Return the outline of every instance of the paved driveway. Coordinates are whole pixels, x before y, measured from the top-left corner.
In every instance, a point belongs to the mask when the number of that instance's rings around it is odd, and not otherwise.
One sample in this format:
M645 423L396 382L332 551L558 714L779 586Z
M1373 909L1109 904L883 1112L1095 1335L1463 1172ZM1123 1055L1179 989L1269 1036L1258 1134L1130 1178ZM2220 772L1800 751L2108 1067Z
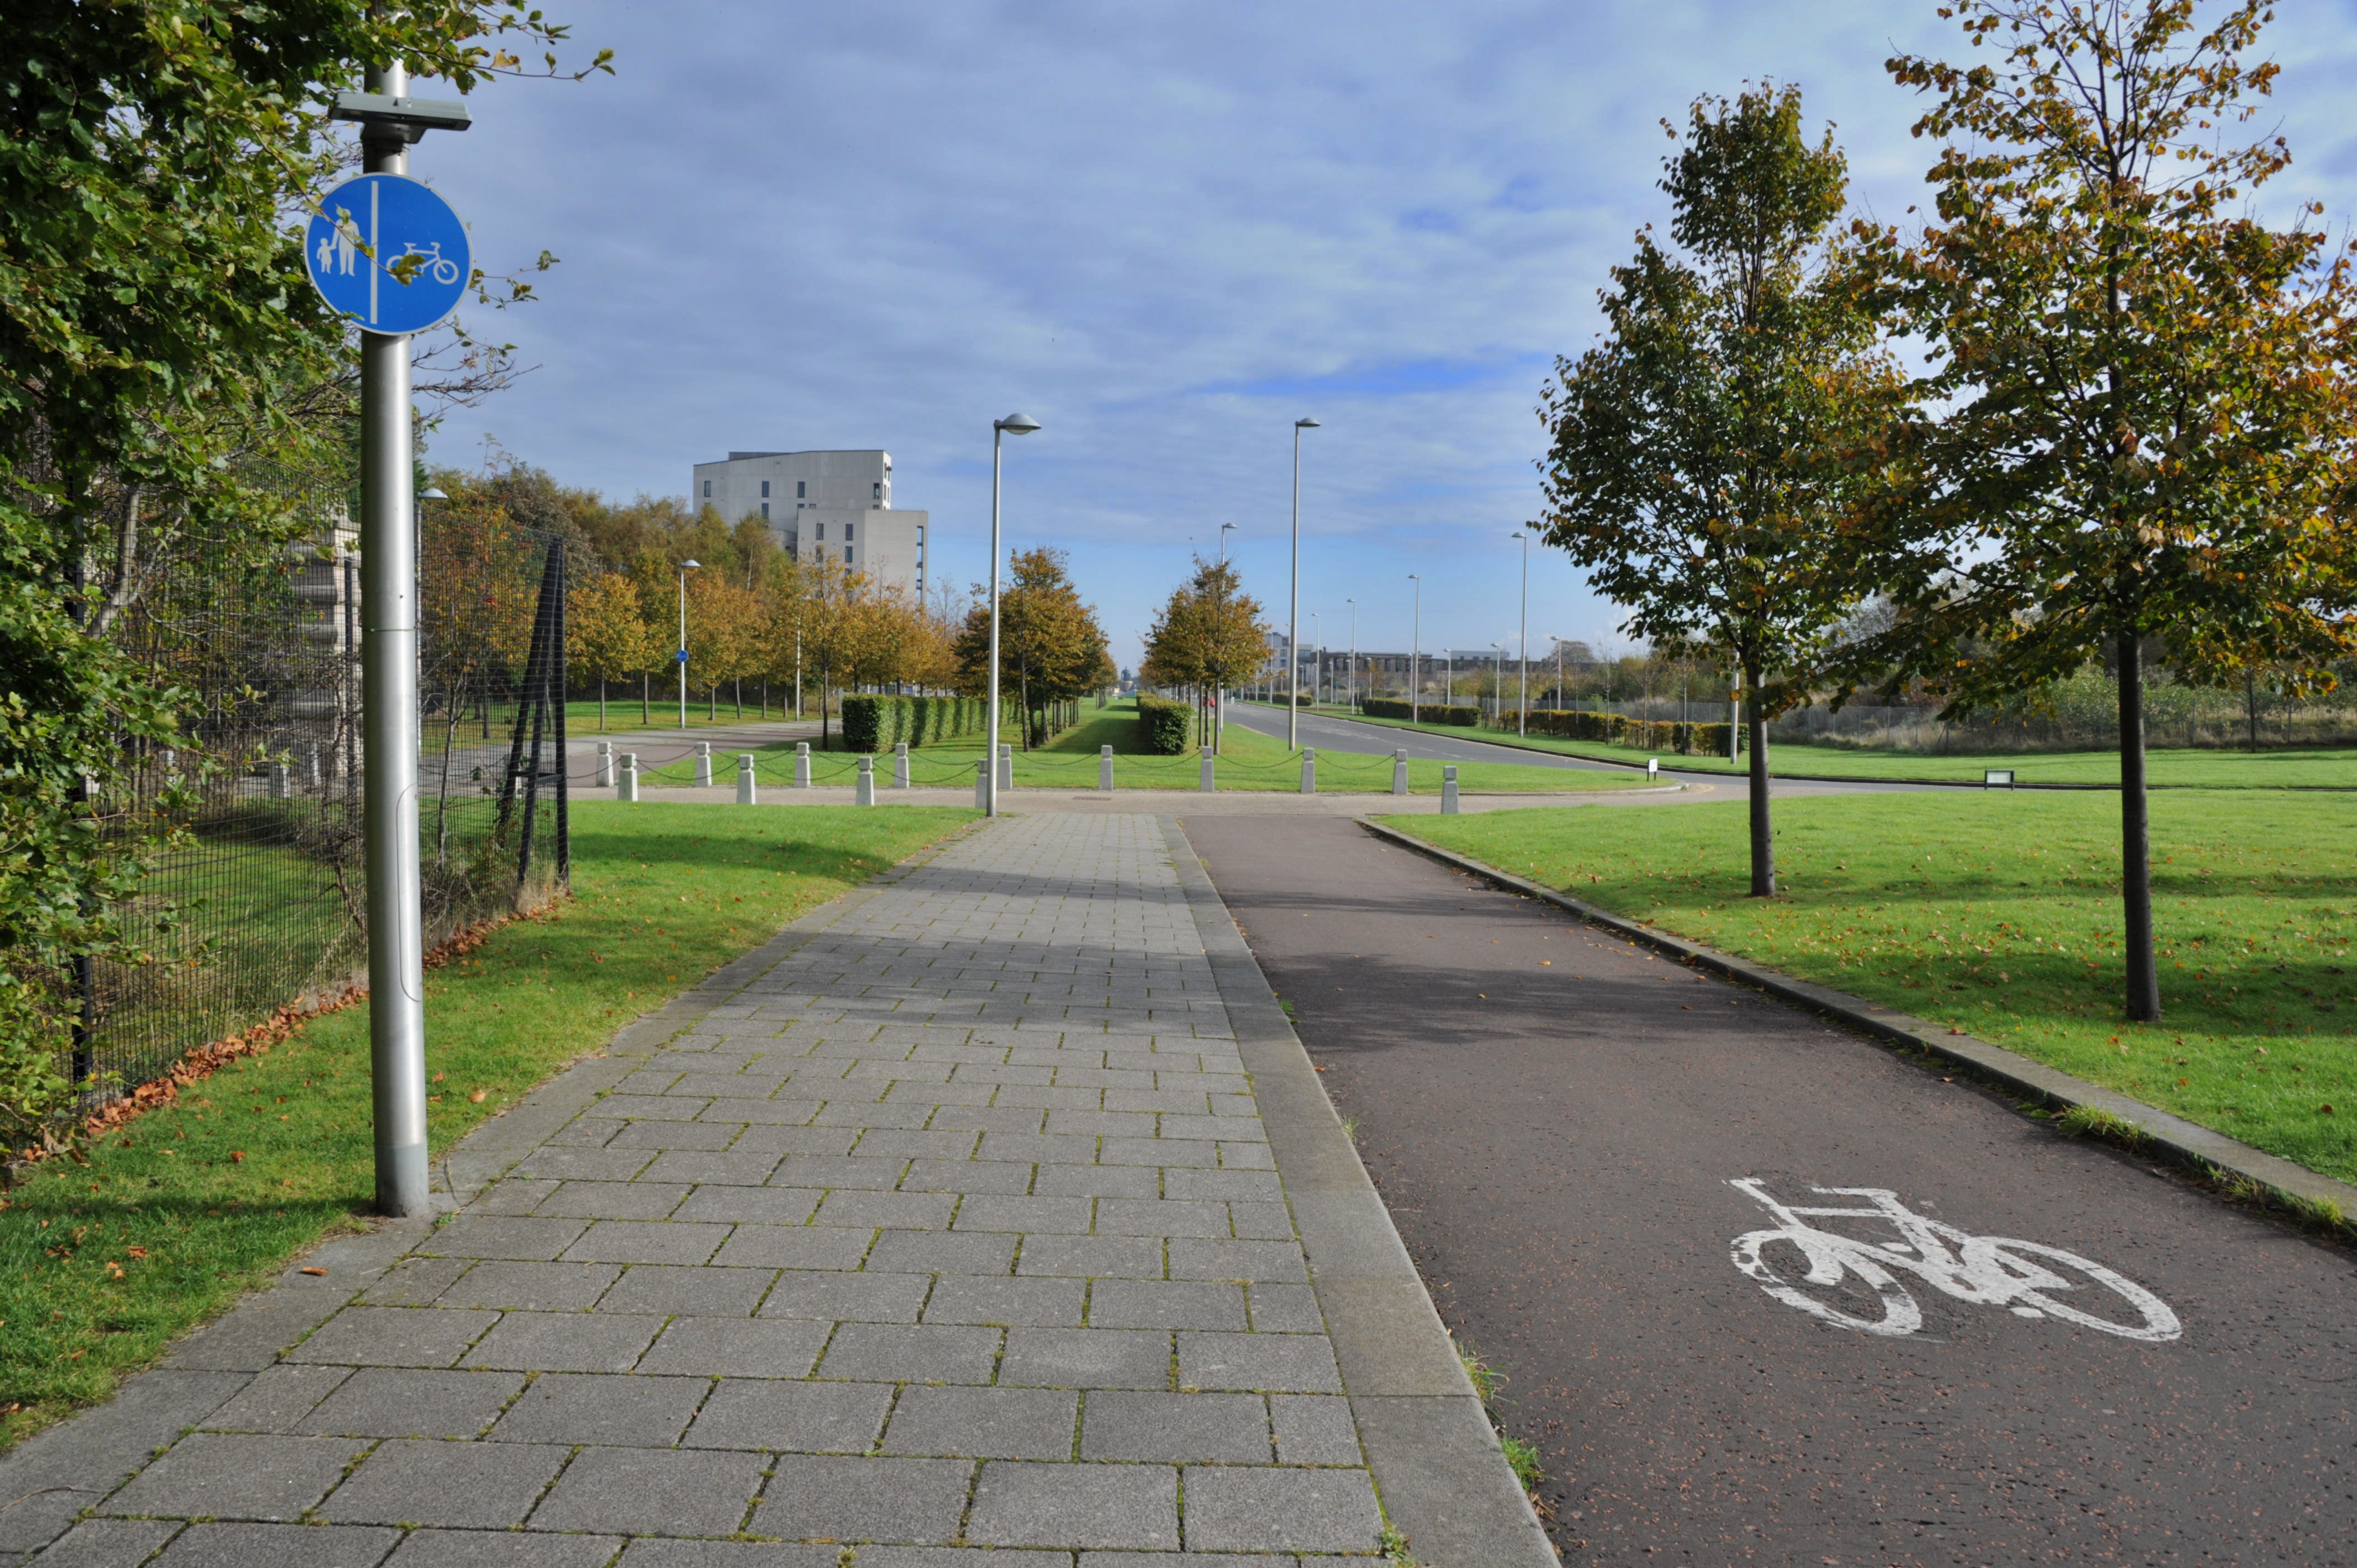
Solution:
M2357 1275L2349 1252L2301 1239L2102 1148L2062 1139L1996 1101L1754 993L1702 977L1332 821L1204 817L1186 827L1342 1110L1358 1117L1361 1151L1449 1323L1507 1371L1510 1427L1540 1445L1566 1560L1630 1563L2347 1563L2357 1549ZM2151 1293L2182 1333L2143 1340L2076 1325L2017 1295L2002 1305L1961 1301L1895 1262L1885 1265L1921 1318L1912 1333L1864 1333L1788 1304L1737 1267L1736 1239L1779 1226L1764 1198L1799 1207L1872 1208L1873 1197L1818 1196L1818 1187L1881 1189L1894 1205L1978 1237L2015 1237L2083 1256ZM1760 1255L1792 1297L1887 1326L1904 1313L1851 1273L1838 1288L1807 1285L1795 1246L1769 1240ZM2065 1282L2044 1299L2151 1333L2155 1320L2124 1294L2052 1258L2016 1252ZM1892 1246L1902 1239L1891 1220L1800 1217L1791 1223Z

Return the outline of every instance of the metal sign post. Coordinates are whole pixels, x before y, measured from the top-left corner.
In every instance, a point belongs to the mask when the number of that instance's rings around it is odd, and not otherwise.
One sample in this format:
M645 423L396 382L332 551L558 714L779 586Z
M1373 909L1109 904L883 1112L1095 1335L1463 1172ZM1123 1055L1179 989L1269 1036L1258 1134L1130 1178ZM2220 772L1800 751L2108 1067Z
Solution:
M328 196L307 233L307 263L323 299L361 328L362 393L361 527L365 767L364 783L372 1089L378 1208L389 1217L421 1217L429 1212L418 797L417 553L414 525L410 334L438 323L455 307L472 274L464 230L439 197L406 179L406 146L427 128L466 129L464 106L406 99L406 69L396 65L370 72L370 93L340 95L333 117L360 121L366 173Z

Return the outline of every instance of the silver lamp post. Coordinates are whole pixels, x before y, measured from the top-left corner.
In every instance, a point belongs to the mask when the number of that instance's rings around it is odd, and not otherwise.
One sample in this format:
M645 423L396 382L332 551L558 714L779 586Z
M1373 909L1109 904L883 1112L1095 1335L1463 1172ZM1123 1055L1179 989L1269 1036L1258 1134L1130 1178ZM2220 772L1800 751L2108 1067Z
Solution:
M1415 584L1412 626L1412 645L1409 686L1412 726L1418 723L1418 701L1420 682L1420 575L1409 575L1409 580Z
M1345 706L1354 703L1356 687L1356 661L1355 598L1347 598L1346 603L1350 607L1351 623L1350 659Z
M678 639L675 659L678 673L679 723L683 733L687 731L686 693L687 653L685 640L685 619L684 584L687 572L700 568L701 564L694 559L683 561L678 571Z
M1518 736L1527 738L1527 669L1528 548L1530 537L1527 532L1519 530L1509 536L1522 543L1521 611L1519 639L1518 674L1520 682L1518 703Z
M1301 431L1320 426L1317 420L1306 417L1295 421L1292 512L1292 555L1290 608L1288 629L1288 713L1287 748L1298 749L1297 727L1299 559L1299 519Z
M1503 650L1502 644L1494 642L1490 645L1496 656L1493 665L1493 705L1501 705L1501 696Z
M998 811L998 752L1001 706L999 665L1000 628L1001 481L1003 440L1006 434L1027 435L1042 427L1018 412L994 422L994 442L988 607L989 628L987 703L985 757L985 806L986 817L996 818Z
M1232 522L1225 522L1221 525L1220 533L1220 560L1222 564L1226 564L1228 544L1227 534L1237 530L1238 525Z
M361 556L362 633L363 826L371 1012L371 1080L377 1207L389 1217L417 1217L429 1212L422 911L417 773L420 745L417 643L419 517L414 487L412 360L409 336L361 331ZM471 123L464 105L410 99L404 65L370 67L363 95L339 94L330 118L359 121L365 173L407 176L409 146L430 128L462 131Z

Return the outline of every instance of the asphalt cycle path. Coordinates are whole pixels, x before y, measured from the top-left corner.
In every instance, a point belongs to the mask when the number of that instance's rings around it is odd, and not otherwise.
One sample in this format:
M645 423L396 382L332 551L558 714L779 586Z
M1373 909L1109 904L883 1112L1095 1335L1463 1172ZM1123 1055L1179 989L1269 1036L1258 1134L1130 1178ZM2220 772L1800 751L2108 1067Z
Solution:
M1384 755L1404 747L1412 758L1463 763L1497 762L1627 775L1633 770L1621 765L1351 720L1305 712L1297 718L1302 744L1320 748ZM1880 781L1824 781L1777 779L1771 782L1771 797L1937 789L1950 786ZM1226 721L1277 738L1286 736L1287 716L1283 709L1241 703L1232 704ZM1727 793L1743 794L1746 780L1739 775L1680 770L1664 767L1661 776L1666 780L1714 788L1723 799Z
M1989 1095L1751 992L1706 977L1332 820L1189 817L1185 828L1311 1054L1452 1330L1504 1370L1507 1430L1539 1445L1554 1536L1567 1562L1850 1564L2351 1563L2357 1553L2357 1262L2102 1147L2067 1140Z

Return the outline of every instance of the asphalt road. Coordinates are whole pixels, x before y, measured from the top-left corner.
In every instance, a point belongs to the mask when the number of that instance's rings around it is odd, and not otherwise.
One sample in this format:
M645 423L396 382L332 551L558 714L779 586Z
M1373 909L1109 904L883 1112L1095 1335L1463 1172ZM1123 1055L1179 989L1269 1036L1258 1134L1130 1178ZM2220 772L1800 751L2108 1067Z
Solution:
M2061 1137L1986 1095L1748 991L1695 973L1376 840L1346 821L1189 818L1186 827L1344 1113L1357 1116L1361 1149L1451 1327L1504 1370L1507 1428L1540 1446L1555 1535L1568 1562L1847 1564L2351 1563L2357 1541L2357 1258L2225 1206L2123 1155ZM1814 1196L1813 1187L1884 1188L1907 1210L1963 1230L2068 1250L2147 1290L2182 1326L2178 1337L2139 1341L2040 1312L2039 1301L2163 1335L2168 1324L2099 1281L2029 1252L1961 1254L1989 1294L2042 1265L2067 1284L1998 1302L1964 1300L1881 1256L1921 1318L1915 1332L1887 1336L1838 1326L1771 1295L1735 1262L1737 1238L1781 1226L1739 1178L1790 1206L1867 1207L1868 1197ZM1760 1259L1795 1298L1888 1326L1900 1309L1851 1272L1834 1286L1808 1285L1796 1246L1769 1238ZM1788 1223L1893 1246L1902 1232L1885 1219L1798 1219ZM1943 1272L1955 1290L1974 1289L1962 1264Z
M1627 775L1632 770L1625 766L1351 720L1305 713L1298 719L1302 744L1323 748L1384 755L1404 746L1411 757L1454 762L1500 762ZM1946 786L1904 783L1779 779L1771 781L1771 797L1937 789ZM1285 711L1244 703L1231 704L1227 722L1280 738L1287 732ZM1663 768L1663 777L1673 781L1713 784L1721 792L1743 793L1746 785L1741 776Z

